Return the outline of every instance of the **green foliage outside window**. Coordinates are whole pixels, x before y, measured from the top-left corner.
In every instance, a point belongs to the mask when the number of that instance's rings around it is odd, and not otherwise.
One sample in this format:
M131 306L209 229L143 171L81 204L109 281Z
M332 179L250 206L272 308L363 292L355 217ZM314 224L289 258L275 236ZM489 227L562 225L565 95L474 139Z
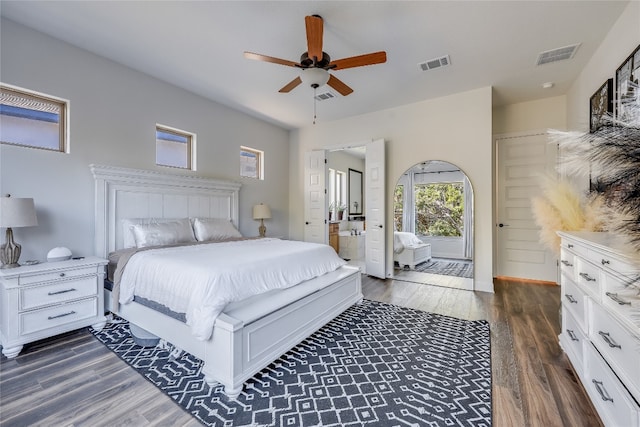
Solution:
M415 196L416 222L415 229L417 235L438 236L462 236L463 228L464 199L463 194L463 183L439 183L437 184L418 185L414 186Z
M403 213L404 205L403 201L404 185L396 185L394 193L394 205L394 231L403 231Z

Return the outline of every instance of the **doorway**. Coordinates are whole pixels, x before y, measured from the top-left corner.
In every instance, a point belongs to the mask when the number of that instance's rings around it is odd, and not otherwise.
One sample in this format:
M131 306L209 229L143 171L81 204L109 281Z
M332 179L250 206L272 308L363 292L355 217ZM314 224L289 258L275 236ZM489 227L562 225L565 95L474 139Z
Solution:
M536 224L531 206L531 198L541 195L540 176L555 174L558 155L558 144L549 144L547 133L535 133L498 137L496 143L497 166L496 181L497 185L496 210L496 269L498 277L512 277L558 283L558 258L556 254L541 243L539 237L540 227Z
M398 179L394 192L394 279L468 290L473 290L473 190L467 175L456 165L443 161L432 160L418 163L410 168Z
M368 275L381 278L391 277L391 272L386 270L385 207L385 141L380 139L363 143L311 151L305 154L305 241L335 244L335 236L329 233L338 234L342 230L344 238L350 238L353 230L358 252L364 250L364 265L355 265ZM343 171L336 166L330 167L328 156L334 152L345 151L353 151L356 147L358 151L364 150L364 160L352 166L342 166ZM338 212L336 205L344 208L344 212ZM334 200L330 200L331 190L335 195ZM332 170L334 180L330 180ZM341 253L338 245L337 252Z

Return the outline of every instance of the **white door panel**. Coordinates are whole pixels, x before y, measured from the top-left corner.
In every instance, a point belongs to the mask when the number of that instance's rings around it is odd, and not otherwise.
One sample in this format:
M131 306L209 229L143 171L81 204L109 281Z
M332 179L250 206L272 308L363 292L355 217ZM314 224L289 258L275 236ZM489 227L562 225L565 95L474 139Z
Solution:
M545 173L554 173L557 159L557 145L549 144L545 133L497 139L497 225L496 232L497 254L497 275L557 282L557 256L539 242L539 228L535 222L531 206L531 198L542 194L538 178Z
M328 243L328 228L326 218L328 212L326 200L326 180L325 161L326 155L324 150L318 150L305 153L305 217L304 240L308 242L323 243Z
M385 279L386 275L385 212L385 149L384 140L377 140L367 145L365 163L365 201L367 229L365 243L366 265L366 273L372 276Z

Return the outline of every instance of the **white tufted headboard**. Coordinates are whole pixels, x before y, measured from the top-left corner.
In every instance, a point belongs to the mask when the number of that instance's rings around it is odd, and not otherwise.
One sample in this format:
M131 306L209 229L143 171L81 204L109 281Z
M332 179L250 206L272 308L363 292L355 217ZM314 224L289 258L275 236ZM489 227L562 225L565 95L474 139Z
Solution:
M238 203L240 183L195 176L179 175L155 171L133 169L91 164L90 168L95 179L95 255L106 258L110 252L123 247L123 239L122 220L132 218L176 218L199 217L229 219L238 228Z

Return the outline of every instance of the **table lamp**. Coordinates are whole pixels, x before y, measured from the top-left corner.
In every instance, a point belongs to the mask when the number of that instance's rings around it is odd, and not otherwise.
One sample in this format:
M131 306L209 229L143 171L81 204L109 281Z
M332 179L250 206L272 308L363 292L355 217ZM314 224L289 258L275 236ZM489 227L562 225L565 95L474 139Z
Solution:
M266 228L264 224L264 219L268 219L271 218L271 212L269 206L261 203L253 206L253 219L255 220L260 219L261 223L259 229L260 237L265 237L266 233Z
M6 228L6 243L0 247L0 259L1 263L0 268L4 269L9 268L14 268L19 266L18 262L21 252L21 246L14 241L12 228L18 227L37 226L37 221L33 198L14 198L9 195L5 197L0 197L0 228Z

